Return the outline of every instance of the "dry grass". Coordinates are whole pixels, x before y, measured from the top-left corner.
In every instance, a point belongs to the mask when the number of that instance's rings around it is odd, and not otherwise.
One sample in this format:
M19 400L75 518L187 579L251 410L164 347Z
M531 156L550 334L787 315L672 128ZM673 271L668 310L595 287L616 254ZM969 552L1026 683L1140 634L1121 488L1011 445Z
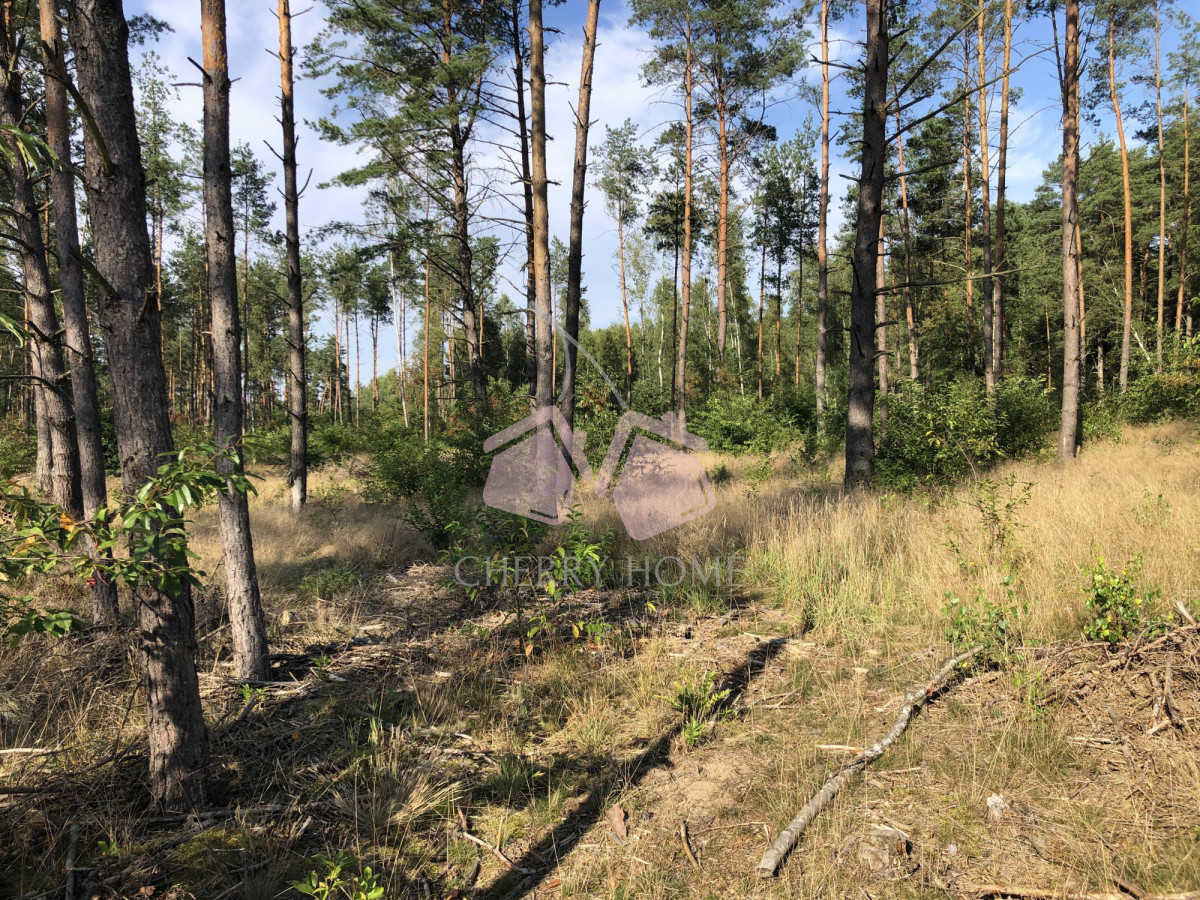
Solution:
M1098 553L1117 564L1142 553L1142 582L1163 591L1155 614L1167 619L1176 599L1195 606L1200 555L1200 454L1193 428L1181 424L1129 431L1122 443L1094 447L1072 466L1029 461L995 471L1034 485L1005 547L994 546L971 486L921 495L840 497L832 463L816 468L780 456L767 475L753 459L706 461L726 468L715 513L642 545L619 539L612 556L746 556L749 586L735 601L701 591L583 591L557 605L489 593L473 604L446 585L446 570L410 564L429 552L391 508L364 503L348 470L324 472L312 482L313 507L297 522L287 514L281 480L268 476L251 508L278 679L296 683L265 690L244 717L246 698L218 678L229 651L220 624L220 548L210 511L196 522L194 543L212 577L202 602L202 686L213 738L215 803L261 810L199 825L158 821L146 805L134 636L124 633L89 642L32 640L0 654L0 746L63 747L61 755L0 757L0 782L43 792L0 796L0 896L59 896L72 826L78 836L79 881L101 897L134 896L144 888L179 898L273 897L318 865L316 853L348 852L382 873L388 898L438 896L619 898L814 897L943 897L967 882L1004 881L1113 890L1116 877L1148 890L1185 890L1200 884L1200 670L1196 640L1175 639L1114 668L1107 649L1082 644L1084 566ZM845 755L817 745L860 744L886 731L903 692L951 653L943 633L946 592L975 604L978 590L995 605L1015 605L1022 649L939 700L886 758L853 783L809 831L777 880L760 883L751 873L766 843ZM873 823L901 827L913 838L914 854L881 880L862 867L857 847ZM711 672L728 697L691 747L671 700ZM581 500L588 528L619 527L614 510L588 496ZM598 645L573 636L569 625L601 618L611 626ZM1162 692L1169 664L1180 725L1163 726ZM540 611L558 625L526 651L528 618ZM535 876L524 877L459 833L462 826ZM625 840L612 838L606 814L617 803L627 812ZM991 826L983 813L993 792L1009 801L1005 819ZM677 828L686 820L701 871L688 862Z

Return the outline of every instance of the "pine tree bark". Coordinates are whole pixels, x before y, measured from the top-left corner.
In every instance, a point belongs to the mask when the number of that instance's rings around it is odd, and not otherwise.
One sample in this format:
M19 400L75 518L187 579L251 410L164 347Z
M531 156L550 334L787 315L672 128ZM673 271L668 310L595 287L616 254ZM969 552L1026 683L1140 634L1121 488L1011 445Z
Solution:
M533 218L533 199L529 133L529 125L526 112L524 70L525 65L521 37L521 0L512 0L511 21L514 61L514 80L516 99L516 113L521 161L526 251L525 273L526 281L525 371L529 395L536 396L537 363L537 337L536 289L534 269Z
M1003 46L999 142L997 162L997 188L993 259L993 293L992 297L993 319L993 367L998 377L1004 374L1004 337L1005 325L1004 298L1006 239L1006 169L1009 123L1010 86L1013 4L1012 0L1005 0L1003 16Z
M580 317L583 240L584 197L586 184L587 150L592 82L600 0L589 0L588 12L585 24L578 103L576 111L576 129L570 214L567 286L565 308L565 328L569 339L565 351L562 412L569 425L574 428L577 351Z
M31 177L15 137L7 133L3 139L8 143L12 157L7 166L11 192L11 207L19 250L27 307L31 369L38 420L39 453L51 500L77 519L84 515L80 483L80 469L75 419L61 346L58 319L52 293L38 202ZM19 44L20 15L14 0L5 0L2 7L4 35L0 35L0 74L4 85L0 96L0 124L15 129L26 124Z
M1076 234L1078 224L1079 98L1079 0L1066 0L1066 19L1063 88L1062 219L1064 342L1064 369L1062 387L1062 410L1058 455L1061 460L1075 459L1079 444L1080 357L1079 348L1079 314L1078 291L1080 262Z
M675 394L676 425L680 432L686 430L686 367L691 289L692 251L693 152L694 134L693 107L694 82L692 33L690 13L685 13L684 89L685 139L683 229L681 259L681 282L680 291L681 303L678 342L676 357Z
M975 373L975 345L974 275L972 241L972 207L973 203L971 143L970 138L971 122L969 43L964 35L964 111L962 148L963 162L964 225L963 236L964 249L967 341L966 363L968 371Z
M59 265L65 344L69 361L80 465L82 512L89 519L107 504L104 456L102 449L99 405L80 254L73 174L63 166L51 172L55 227L55 245ZM71 160L70 137L71 133L66 85L65 53L55 0L40 0L39 21L43 46L45 105L48 144L63 163ZM116 585L98 570L93 570L91 591L93 624L110 625L117 621L118 605Z
M290 510L293 515L299 515L307 500L307 441L308 419L305 327L300 262L298 195L294 103L293 51L291 39L291 23L290 0L278 0L277 14L280 32L279 55L281 66L281 114L286 234L288 340L289 417L291 430L289 482L290 488Z
M227 53L225 0L200 0L203 53L203 136L204 189L208 214L205 237L213 321L214 415L215 442L219 452L216 469L226 478L226 489L218 496L218 514L222 543L235 676L245 681L266 681L269 676L269 657L250 524L247 494L235 488L234 479L242 475L243 409L241 343L231 187L229 131L230 82Z
M977 24L977 58L979 85L978 114L980 141L979 151L981 172L981 242L983 270L982 295L984 310L984 363L985 385L988 392L994 391L995 384L994 329L994 301L992 277L992 247L990 181L990 152L988 128L988 104L987 51L985 37L985 0L979 0Z
M152 261L146 225L146 195L128 58L128 31L121 0L79 0L70 6L68 29L77 65L78 90L95 123L100 143L88 128L84 130L85 177L92 228L96 236L95 264L106 285L100 308L113 392L114 414L124 489L131 494L156 475L159 455L173 450L163 367L159 354L160 316L148 293L151 289ZM192 597L186 585L175 594L162 593L144 582L135 589L145 684L151 794L161 807L192 810L205 804L204 774L208 761L208 743L195 666L195 641Z
M529 0L531 123L531 153L533 208L533 268L536 303L536 355L537 359L536 404L539 409L553 404L553 345L554 341L549 259L548 187L547 180L545 82L542 7L542 0Z
M818 228L818 289L817 334L815 370L815 387L818 433L823 436L825 431L827 346L828 280L827 236L829 193L830 159L830 87L828 26L829 0L821 0L820 15L821 53L821 157L819 183Z
M731 163L728 142L729 115L722 89L718 83L718 96L715 110L718 122L718 182L717 261L717 313L718 317L717 344L718 360L723 370L727 336L728 319L727 312L728 232Z
M898 168L901 199L901 219L904 262L904 281L905 311L909 364L909 376L911 381L916 382L919 376L919 362L915 328L914 308L911 290L912 275L911 270L911 233L906 175L898 95L894 97L897 132L897 148ZM1001 186L1004 178L1001 176Z
M1159 3L1155 0L1154 9L1155 81L1157 126L1157 139L1159 182L1159 236L1157 278L1156 370L1161 372L1163 364L1163 353L1165 301L1166 218L1166 177L1162 107L1162 93L1160 35L1161 28Z
M1186 336L1191 338L1191 311L1186 289L1188 277L1188 237L1191 226L1190 158L1189 102L1190 98L1190 82L1186 82L1182 110L1183 152L1183 218L1179 242L1179 278L1175 324L1177 334L1183 333L1183 322L1185 315L1185 303L1187 306L1186 314L1187 324Z
M876 267L880 235L885 162L887 149L885 126L889 55L886 16L887 0L866 0L866 42L863 102L863 131L850 302L849 379L847 414L845 487L851 489L865 485L872 476L875 451L873 428L875 397L874 348Z
M1116 79L1115 50L1115 13L1111 8L1107 29L1109 86L1119 144L1122 172L1124 224L1124 311L1122 345L1119 376L1119 387L1122 394L1127 391L1132 329L1133 271L1133 233L1130 166Z
M878 375L879 413L880 439L885 440L887 435L889 378L889 365L886 327L882 323L887 319L885 272L886 255L885 249L884 221L881 214L879 228L874 285L876 350Z

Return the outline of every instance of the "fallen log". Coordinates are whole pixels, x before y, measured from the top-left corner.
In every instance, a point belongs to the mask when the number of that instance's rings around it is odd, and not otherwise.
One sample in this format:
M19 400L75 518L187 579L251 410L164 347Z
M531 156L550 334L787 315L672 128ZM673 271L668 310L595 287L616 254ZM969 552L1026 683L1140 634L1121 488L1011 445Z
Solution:
M783 860L794 847L807 827L859 770L883 755L906 730L914 713L932 696L944 689L959 672L959 667L977 656L984 649L981 644L956 656L940 668L932 679L917 691L909 693L896 721L888 734L847 763L811 798L763 856L756 870L762 878L773 877Z

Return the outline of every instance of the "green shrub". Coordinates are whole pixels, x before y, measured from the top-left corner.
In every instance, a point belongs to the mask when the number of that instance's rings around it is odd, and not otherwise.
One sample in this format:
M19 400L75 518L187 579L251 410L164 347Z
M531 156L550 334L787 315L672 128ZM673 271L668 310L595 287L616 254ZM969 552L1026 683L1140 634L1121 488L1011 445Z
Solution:
M0 429L0 478L10 478L17 474L29 471L34 464L35 446L21 427L16 422L5 422Z
M1105 441L1120 442L1122 434L1122 415L1119 405L1107 396L1103 395L1098 399L1084 403L1082 409L1082 419L1083 439L1085 444Z
M750 453L765 455L803 440L804 434L794 414L782 400L775 398L762 403L753 397L734 394L727 396L713 396L700 403L688 416L688 429L706 440L711 451L739 454Z
M948 482L960 479L997 460L1024 456L1039 449L1056 423L1048 392L1041 380L1016 375L1002 380L990 402L982 383L975 379L962 379L939 389L927 390L918 383L904 382L898 392L888 397L888 432L878 451L876 471L880 483L893 488L912 489L922 484Z
M1189 338L1176 338L1173 334L1168 336L1163 352L1165 366L1162 372L1145 374L1131 381L1127 392L1121 399L1121 410L1127 420L1134 423L1153 423L1175 418L1190 417L1200 414L1200 335Z
M1095 618L1083 628L1088 639L1118 644L1142 628L1143 616L1160 593L1156 590L1139 592L1135 582L1142 568L1143 559L1140 553L1117 571L1109 569L1103 556L1097 556L1092 565L1085 569L1089 577L1085 605L1096 613Z

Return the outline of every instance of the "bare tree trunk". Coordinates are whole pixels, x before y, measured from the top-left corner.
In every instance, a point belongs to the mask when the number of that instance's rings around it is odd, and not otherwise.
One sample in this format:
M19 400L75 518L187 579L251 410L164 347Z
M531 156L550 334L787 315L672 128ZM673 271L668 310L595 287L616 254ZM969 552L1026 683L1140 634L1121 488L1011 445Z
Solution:
M880 439L885 440L887 435L888 404L887 397L889 389L887 330L883 323L887 318L886 302L884 221L881 214L879 227L874 286L875 300L875 314L876 348L878 376Z
M1159 3L1155 0L1154 9L1155 81L1157 125L1157 140L1159 179L1159 235L1157 281L1156 370L1161 372L1163 363L1163 351L1165 300L1166 213L1166 177L1163 128L1160 35L1161 28Z
M1127 389L1132 323L1133 273L1133 235L1130 167L1116 80L1115 55L1115 26L1111 10L1108 25L1108 68L1111 100L1114 111L1116 128L1118 136L1122 169L1124 212L1125 291L1122 348L1119 375L1119 384L1122 395ZM1071 40L1068 36L1068 49Z
M874 289L880 234L886 151L885 123L889 57L886 24L886 0L866 0L866 43L863 106L863 135L850 306L848 417L847 421L845 485L849 490L863 485L871 478L875 453L873 430L875 383L873 368L875 317Z
M529 0L531 124L531 146L533 213L533 266L536 302L536 354L537 358L536 403L539 409L553 404L553 346L554 342L549 259L548 195L546 151L546 121L544 53L542 16L542 0Z
M35 411L38 418L39 459L46 472L50 498L77 519L84 515L80 481L80 465L74 415L60 341L58 319L51 289L45 244L39 216L40 208L29 172L15 137L9 134L4 137L13 156L8 165L12 211L21 262L30 335L31 373L35 389ZM4 80L0 106L0 123L9 128L21 128L26 114L19 50L19 13L12 0L4 0L2 46L0 50L0 75Z
M986 6L984 0L979 0L977 24L977 59L979 82L978 110L980 138L982 255L984 274L982 288L982 297L984 309L984 360L985 384L989 393L995 389L994 329L994 302L992 276L991 209L990 188L990 150L988 136L988 104L987 51L985 39L985 18Z
M964 250L967 329L967 352L966 363L969 371L975 373L975 358L974 279L972 241L972 213L973 193L971 181L972 158L970 137L971 125L970 78L969 55L969 42L964 35L964 109L963 134Z
M782 274L782 267L783 253L779 252L776 257L777 267L776 319L775 347L776 351L776 383L777 389L781 380L782 368L781 361L782 339L782 293L783 289Z
M231 85L227 57L225 0L200 0L204 70L204 191L209 212L205 237L213 321L214 397L215 444L221 452L216 468L226 479L226 490L218 495L219 517L236 677L245 681L269 679L269 658L255 561L246 492L238 490L233 480L242 474L241 446L243 429L241 343L236 277L229 137L229 97Z
M1065 56L1063 78L1062 226L1064 334L1064 363L1062 413L1058 451L1059 459L1068 460L1075 458L1079 443L1078 429L1080 382L1078 281L1080 264L1076 234L1078 223L1078 193L1079 63L1079 0L1066 0Z
M764 394L764 330L763 326L765 299L765 270L766 244L764 240L761 248L758 323L757 371L758 381L758 399L762 401Z
M728 143L728 112L722 95L715 106L718 123L718 154L719 188L717 232L717 303L718 322L717 341L718 359L723 372L728 325L727 306L727 276L730 175L731 166Z
M796 314L795 353L794 386L798 391L800 385L801 328L803 308L802 304L803 288L803 256L804 248L801 240L797 256L797 291Z
M529 134L525 103L524 64L520 22L521 0L512 0L511 18L514 64L514 81L524 204L526 253L525 270L526 277L525 372L530 397L536 396L537 361L536 328L536 288L534 272L534 259L533 226L534 217Z
M624 319L627 350L626 399L627 405L632 403L633 367L632 340L627 295L624 248L623 207L618 201L618 247L621 294Z
M361 359L361 337L359 323L359 311L356 303L353 313L355 360L355 382L353 390L354 402L354 422L355 428L359 428L361 424L361 390L362 386ZM347 340L347 352L349 355L349 334Z
M1185 82L1182 116L1183 144L1184 151L1183 160L1183 218L1179 242L1179 279L1175 325L1176 334L1182 333L1186 302L1187 331L1185 336L1191 338L1191 306L1186 290L1188 275L1188 236L1191 224L1190 163L1190 142L1189 119L1190 82Z
M394 254L389 250L389 282L392 296L395 334L397 345L397 396L401 406L404 425L407 430L409 426L406 383L407 368L406 351L406 313L403 292L397 292L395 283Z
M911 271L911 235L906 176L898 94L895 99L896 110L895 115L897 127L897 154L902 207L901 223L904 259L904 277L905 313L910 374L910 380L916 382L919 376L918 367L918 351L915 333L915 320L911 289L912 276ZM1003 175L999 184L1003 185ZM1003 159L1003 148L1001 152Z
M298 194L294 108L293 50L291 42L291 23L290 0L278 0L278 15L280 34L279 56L281 64L281 120L283 135L284 194L286 215L286 250L289 362L289 415L291 427L290 466L288 477L290 488L290 508L293 515L298 514L307 500L307 427L308 421L305 329L301 277L298 220Z
M585 25L578 104L576 112L576 136L570 209L570 221L565 325L567 334L571 339L565 348L563 395L562 413L570 426L574 428L576 371L581 295L583 224L587 161L587 150L592 82L600 0L589 0L588 12Z
M424 440L427 445L430 438L429 393L429 356L431 317L430 278L430 254L427 246L425 253L425 278L424 293L425 305L423 363L423 412ZM430 201L427 197L426 223L428 222Z
M1004 333L1005 323L1003 289L1006 277L1005 272L1006 165L1008 138L1010 91L1010 75L1013 5L1012 0L1005 0L1003 16L1003 47L999 144L998 148L996 214L993 259L993 369L998 376L1004 374Z
M106 238L96 242L96 266L106 285L101 302L101 320L111 375L116 429L126 492L133 493L156 474L160 454L173 450L162 362L157 352L161 330L157 308L146 302L153 267L146 225L146 199L128 59L128 29L120 0L79 0L70 7L69 31L77 66L78 90L94 121L97 134L84 128L85 178L92 229ZM204 774L208 761L208 744L195 667L195 641L192 599L188 586L168 595L143 582L135 589L145 681L151 794L160 805L170 808L197 808L205 803ZM186 564L186 558L168 560L172 564Z
M681 315L677 354L676 379L676 414L677 426L680 432L686 430L686 355L691 291L692 245L693 143L694 139L693 104L693 55L690 13L685 15L685 68L684 75L685 137L684 194L681 286Z
M55 225L56 251L58 256L66 350L69 358L80 464L82 512L89 519L107 504L105 473L98 398L80 254L73 175L64 166L51 172ZM47 134L49 146L65 164L71 160L70 138L71 132L66 88L65 49L61 36L55 0L40 0L40 30L43 43L44 76ZM118 612L117 587L98 570L92 570L92 623L99 625L115 624Z
M827 235L830 164L830 88L828 26L829 0L821 0L820 20L822 97L821 102L821 139L820 188L818 214L818 296L815 386L818 433L823 436L825 431L828 285Z

